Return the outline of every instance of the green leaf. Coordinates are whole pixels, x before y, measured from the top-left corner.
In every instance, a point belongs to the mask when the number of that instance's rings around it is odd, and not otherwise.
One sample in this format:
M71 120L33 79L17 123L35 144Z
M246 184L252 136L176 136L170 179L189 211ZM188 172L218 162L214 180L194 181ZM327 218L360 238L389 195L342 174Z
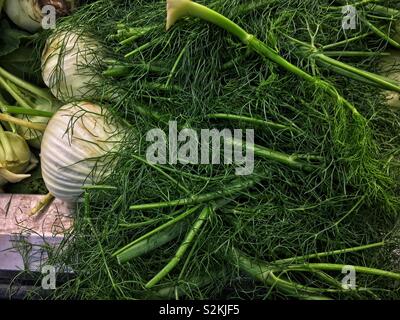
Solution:
M40 64L38 60L33 51L34 49L29 47L20 47L9 54L0 57L0 65L5 69L14 75L27 81L33 83L40 85L43 84L41 76L38 70L40 68Z
M0 31L1 29L0 38L0 56L3 56L13 52L20 47L21 40L31 38L31 35L26 32L19 30L11 28L7 20L0 20Z

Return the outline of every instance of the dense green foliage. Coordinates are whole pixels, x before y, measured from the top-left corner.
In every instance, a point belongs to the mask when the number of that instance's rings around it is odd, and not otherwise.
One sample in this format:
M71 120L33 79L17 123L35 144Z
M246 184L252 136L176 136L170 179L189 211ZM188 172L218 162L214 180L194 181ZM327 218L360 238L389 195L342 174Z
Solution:
M113 174L103 179L107 188L88 189L83 203L78 206L75 229L62 249L51 253L51 261L73 269L76 277L56 290L54 298L118 298L137 299L161 297L180 298L344 298L399 298L399 286L393 278L357 272L357 290L341 290L342 275L341 270L309 269L308 261L384 269L399 272L398 258L391 252L400 243L396 223L399 209L398 156L400 141L400 113L386 107L382 88L349 77L320 59L321 53L369 72L377 71L380 54L386 50L389 42L371 31L365 20L381 27L382 32L389 36L391 19L369 5L359 6L360 19L355 30L343 31L340 1L315 0L257 1L222 0L204 1L207 5L234 21L289 61L311 75L313 81L306 81L268 59L260 57L222 29L194 18L181 19L169 32L165 31L166 1L124 1L100 0L84 5L70 17L62 19L57 30L75 30L90 35L102 44L106 52L99 52L101 65L93 69L104 80L92 85L96 90L91 99L107 106L114 116L124 119L133 129L120 152L111 155L118 163ZM233 165L150 165L145 161L146 133L154 127L168 131L168 120L176 120L181 128L254 128L257 145L286 154L290 159L311 165L313 170L300 170L256 153L255 174L249 177L236 178ZM145 245L156 243L152 251L120 264L113 254L126 245L165 223L171 224L151 238ZM140 204L166 202L218 192L218 199L209 202L142 210ZM246 265L245 256L261 261L281 279L289 281L288 285L266 279L263 284ZM293 262L288 258L382 242L386 244L365 250ZM147 283L174 258L180 262L154 286ZM247 183L254 178L255 183L232 194L221 194L231 185ZM256 125L245 117L275 122ZM171 240L159 247L156 240L164 237ZM241 116L238 120L226 119L226 114ZM383 5L393 6L393 1L378 1ZM189 243L186 252L180 246ZM237 251L243 255L238 261ZM277 264L280 259L290 260ZM344 41L356 37L356 41Z

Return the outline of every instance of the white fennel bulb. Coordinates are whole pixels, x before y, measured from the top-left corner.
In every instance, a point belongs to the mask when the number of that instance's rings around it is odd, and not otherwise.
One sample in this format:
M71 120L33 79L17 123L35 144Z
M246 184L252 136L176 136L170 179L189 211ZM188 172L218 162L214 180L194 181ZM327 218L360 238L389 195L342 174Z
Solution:
M390 55L389 56L385 56L381 59L380 64L380 74L390 79L400 83L400 53L397 51L391 50L393 51L389 51ZM394 108L400 108L400 93L393 91L385 91L384 93L387 105Z
M99 64L98 55L99 47L98 43L88 36L70 31L61 31L54 34L47 40L45 48L42 55L41 63L43 80L56 98L64 102L76 101L88 99L92 93L93 84L99 82L99 77L94 74L92 69Z
M112 171L114 160L106 156L112 152L117 151L123 138L123 131L120 125L110 120L110 116L103 107L87 102L69 104L61 107L49 122L43 137L41 149L41 164L43 179L50 193L57 198L69 202L78 201L82 194L84 185L92 185L97 183Z
M17 134L10 132L6 132L0 127L0 187L8 183L16 183L21 181L26 178L30 177L30 175L26 173L33 169L37 164L38 162L31 152L25 140Z
M75 8L77 0L7 0L5 4L5 11L8 16L15 24L21 28L30 32L35 32L41 29L44 16L42 9L44 6L49 5L53 6L55 10L56 16L64 16L69 14Z

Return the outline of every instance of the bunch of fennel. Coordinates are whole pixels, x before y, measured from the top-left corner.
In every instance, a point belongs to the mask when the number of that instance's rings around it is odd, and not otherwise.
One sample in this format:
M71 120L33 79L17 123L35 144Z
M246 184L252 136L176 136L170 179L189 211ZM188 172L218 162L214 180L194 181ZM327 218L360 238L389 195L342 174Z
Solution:
M238 181L227 166L189 166L177 167L149 164L136 150L145 150L144 138L125 136L123 146L113 154L117 162L112 173L104 176L105 185L86 186L76 226L74 241L66 248L67 254L55 256L55 262L70 265L78 272L77 280L55 292L55 297L69 297L78 288L79 297L91 298L93 293L85 287L94 288L106 297L129 298L153 297L167 293L169 297L219 297L230 284L235 295L250 293L258 297L295 297L303 299L349 296L357 298L374 296L368 289L355 292L344 291L334 276L345 265L351 264L366 277L366 284L375 283L375 277L399 278L398 273L377 269L374 251L386 246L377 229L390 230L394 212L398 210L396 173L397 160L387 155L396 153L397 134L387 143L387 138L399 129L396 125L398 116L383 108L384 102L377 93L376 83L392 86L391 82L366 72L355 80L369 79L359 84L352 81L361 72L353 70L352 77L342 76L356 63L338 64L312 52L303 60L305 50L289 50L296 41L280 35L276 27L294 34L298 32L304 43L323 16L312 0L299 3L272 1L248 2L216 1L211 4L224 12L225 16L190 1L168 1L169 34L165 32L165 4L158 1L132 3L129 14L125 3L120 5L110 0L86 7L64 22L65 29L72 29L75 21L91 21L83 26L83 33L105 41L109 48L115 48L115 60L98 83L81 82L99 96L117 89L121 94L103 99L109 110L124 117L143 133L157 126L165 128L169 119L179 118L189 127L253 127L257 129L258 153L268 156L258 158L255 175ZM321 41L332 47L338 45L336 28L331 32L322 32ZM233 33L234 38L217 28L193 19L178 20L187 15L195 15ZM298 161L313 163L312 170L301 170L310 166L290 166ZM259 286L245 278L245 273L264 285ZM327 259L325 263L313 263L313 259ZM315 37L311 37L311 48L316 47ZM74 251L84 255L77 260ZM368 237L371 243L360 246ZM354 251L361 255L343 255ZM108 34L113 27L117 35ZM234 24L226 16L239 21ZM367 44L360 37L360 46ZM378 41L373 35L368 41ZM383 118L388 112L393 118ZM312 23L308 29L304 21ZM340 76L331 76L333 70ZM109 10L112 6L115 16Z

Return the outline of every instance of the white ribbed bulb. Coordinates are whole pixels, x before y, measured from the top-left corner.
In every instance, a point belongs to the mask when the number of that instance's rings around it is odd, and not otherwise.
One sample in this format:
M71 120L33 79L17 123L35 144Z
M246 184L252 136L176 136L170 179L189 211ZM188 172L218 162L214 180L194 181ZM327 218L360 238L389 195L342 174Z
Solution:
M45 48L43 52L41 62L43 79L45 83L50 89L54 96L61 101L66 102L89 99L92 92L93 84L97 83L99 79L89 68L98 65L98 60L97 53L99 49L98 43L89 37L70 31L62 31L54 34L47 40Z
M83 192L82 186L95 184L110 173L113 168L113 161L106 158L108 152L116 151L123 137L121 129L117 124L109 122L107 112L99 106L88 102L82 102L65 105L53 116L49 122L43 137L41 151L41 163L43 179L50 193L61 200L72 202L79 200Z

